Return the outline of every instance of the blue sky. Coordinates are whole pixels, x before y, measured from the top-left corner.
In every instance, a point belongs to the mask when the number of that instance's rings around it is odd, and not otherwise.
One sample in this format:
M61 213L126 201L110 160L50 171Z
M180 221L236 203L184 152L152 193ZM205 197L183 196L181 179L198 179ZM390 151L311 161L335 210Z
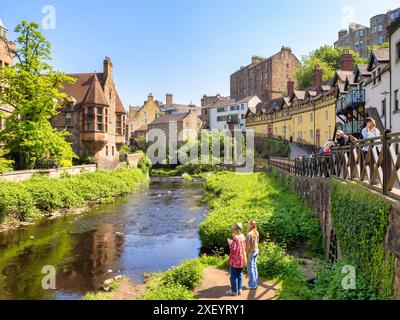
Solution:
M241 66L248 64L253 54L268 56L280 50L282 45L290 46L298 58L323 44L333 44L337 37L337 31L351 20L368 26L371 16L400 6L400 1L350 0L323 1L317 0L173 0L116 0L112 1L92 0L49 0L45 1L27 0L0 1L0 17L10 31L22 20L41 22L43 18L42 9L44 5L53 5L56 10L56 29L42 31L52 44L53 64L57 69L70 73L101 71L103 58L110 55L114 64L114 76L117 87L125 106L142 104L150 91L157 99L165 101L165 93L173 93L175 103L199 103L202 95L219 93L229 96L229 75ZM8 37L12 40L16 37L11 31Z

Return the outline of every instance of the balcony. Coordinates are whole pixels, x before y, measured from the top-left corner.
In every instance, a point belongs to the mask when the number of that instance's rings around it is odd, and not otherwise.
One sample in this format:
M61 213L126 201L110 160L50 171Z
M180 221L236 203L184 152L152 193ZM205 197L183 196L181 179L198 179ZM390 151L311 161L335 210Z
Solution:
M238 124L240 123L239 118L239 116L237 115L231 116L233 115L229 115L227 119L227 123L230 124Z
M337 100L336 107L337 114L341 114L346 113L347 108L348 109L354 109L365 104L366 98L365 94L365 90L352 90L345 95L341 97Z
M363 128L364 121L353 121L351 122L345 123L338 125L337 129L340 130L341 130L346 134L360 134Z

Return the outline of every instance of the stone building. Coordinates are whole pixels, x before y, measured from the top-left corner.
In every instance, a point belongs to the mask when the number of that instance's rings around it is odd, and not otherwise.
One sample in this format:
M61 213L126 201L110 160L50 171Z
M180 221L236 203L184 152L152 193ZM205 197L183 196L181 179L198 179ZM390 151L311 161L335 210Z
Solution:
M348 30L344 29L339 31L339 35L338 39L333 46L337 49L340 48L349 48L358 53L362 58L366 58L368 54L368 51L370 43L370 31L369 27L365 26L355 23L351 23Z
M170 139L177 139L178 143L178 149L188 138L196 138L198 134L201 127L201 122L197 113L194 109L190 111L185 113L178 113L164 114L155 119L153 122L148 125L148 131L156 129L163 131L166 137L166 144L167 150L169 143Z
M313 86L304 90L295 90L293 81L287 81L287 88L288 96L274 99L268 102L259 103L255 108L249 108L246 115L246 125L248 129L254 129L257 136L263 137L268 136L288 140L292 140L304 144L313 145L319 147L324 144L327 140L334 139L338 119L337 114L337 98L347 94L346 84L353 76L353 56L346 51L341 58L341 68L337 70L333 79L328 81L322 81L323 77L322 70L319 66L315 66L313 77ZM344 123L341 129L351 128L352 123ZM339 117L344 115L339 113Z
M266 102L273 99L281 97L285 94L287 81L294 79L296 70L301 64L290 48L282 47L281 51L268 58L253 56L250 65L241 68L231 75L230 82L230 96L232 99L239 100L251 96L258 96L262 101Z
M149 124L154 121L154 119L161 113L160 106L160 102L154 100L154 97L152 93L150 93L147 99L142 107L130 107L128 112L127 123L129 138L130 139L133 137L136 131L142 131Z
M67 75L77 80L74 84L66 84L63 90L70 97L71 101L65 102L59 114L52 119L52 125L59 130L66 129L70 134L68 138L72 143L73 149L76 154L81 157L92 156L100 168L115 168L119 163L119 150L125 142L126 118L126 112L116 89L113 78L113 65L110 58L106 57L103 64L103 73L91 73L71 74Z
M346 47L358 52L362 58L368 58L370 47L382 44L389 41L387 30L391 23L400 17L400 8L388 11L386 14L379 14L371 18L369 27L355 23L351 23L348 30L344 29L340 30L338 34L338 39L334 44L334 48L342 48Z
M9 41L7 36L8 32L7 28L4 25L0 18L0 68L4 66L13 66L13 60L16 48L15 43ZM2 130L5 124L5 114L9 113L13 110L9 106L5 106L0 103L0 131ZM0 89L1 91L1 86Z

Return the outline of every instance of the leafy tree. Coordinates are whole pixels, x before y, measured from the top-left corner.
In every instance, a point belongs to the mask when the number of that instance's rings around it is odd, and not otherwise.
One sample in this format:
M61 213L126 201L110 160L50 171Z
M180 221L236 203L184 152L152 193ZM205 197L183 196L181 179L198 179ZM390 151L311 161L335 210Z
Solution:
M24 21L14 29L20 35L17 39L16 64L12 67L2 67L0 74L0 86L4 87L0 94L0 104L11 106L14 110L8 118L5 130L0 133L0 142L4 143L6 148L16 160L18 169L33 168L36 161L45 159L54 161L71 160L76 157L70 145L64 138L69 134L65 131L58 131L51 126L50 119L57 114L60 107L60 102L68 98L66 94L60 92L64 83L72 83L73 79L68 77L63 73L54 70L48 63L51 53L50 44L41 33L37 24Z
M358 52L354 51L344 48L334 49L332 46L326 45L321 47L307 55L303 57L301 65L296 72L296 78L298 83L298 87L303 89L309 87L313 85L313 73L317 64L323 71L323 81L327 80L332 79L334 75L336 70L340 69L340 63L341 57L345 50L349 50L353 57L355 64L367 63L366 59L361 58Z
M385 42L379 45L374 45L370 46L370 51L378 49L387 49L391 46L389 46L389 42Z
M3 157L7 152L6 151L1 149L1 146L0 148L0 174L5 173L3 172L11 171L12 169L13 162L12 160L8 160Z

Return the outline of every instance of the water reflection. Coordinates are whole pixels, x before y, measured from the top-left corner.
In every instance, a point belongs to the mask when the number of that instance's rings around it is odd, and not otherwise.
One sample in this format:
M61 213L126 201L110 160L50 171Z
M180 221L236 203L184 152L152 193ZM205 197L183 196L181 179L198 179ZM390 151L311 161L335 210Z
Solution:
M164 270L186 258L193 258L197 256L201 245L197 232L198 224L204 219L205 211L202 201L203 189L200 182L184 183L179 180L166 179L152 183L149 189L139 191L131 196L119 200L112 204L99 206L78 217L71 216L29 227L22 231L0 234L0 299L78 299L87 291L98 290L106 279L119 274L125 274L137 281L143 281L143 272L152 272ZM57 273L56 281L57 291L47 291L42 289L41 282L44 275L41 272L44 265L52 265L56 267Z

